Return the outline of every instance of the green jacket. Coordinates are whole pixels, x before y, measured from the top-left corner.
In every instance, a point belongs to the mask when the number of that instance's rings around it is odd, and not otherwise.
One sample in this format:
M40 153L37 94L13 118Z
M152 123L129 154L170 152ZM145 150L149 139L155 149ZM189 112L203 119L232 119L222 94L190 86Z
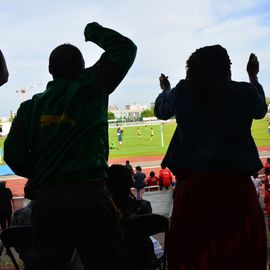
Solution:
M4 144L4 160L17 175L33 179L37 189L49 186L96 179L101 179L107 176L108 142L108 123L107 119L108 99L109 94L115 89L126 75L136 56L136 47L132 41L113 30L103 27L96 23L91 23L86 26L84 34L86 41L91 41L98 45L105 50L98 62L90 68L86 68L79 78L72 80L61 79L49 82L46 90L42 93L34 95L32 99L22 103L13 122L10 132Z

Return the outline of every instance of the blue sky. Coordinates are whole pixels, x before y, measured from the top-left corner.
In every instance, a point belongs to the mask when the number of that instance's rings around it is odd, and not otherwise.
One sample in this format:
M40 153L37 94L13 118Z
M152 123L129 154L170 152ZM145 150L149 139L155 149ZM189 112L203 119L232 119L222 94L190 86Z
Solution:
M148 104L154 101L160 91L159 87L158 78L161 72L168 75L173 87L180 79L185 77L185 61L195 49L207 45L220 44L227 49L231 59L233 79L243 81L248 79L245 68L248 57L251 52L257 53L260 63L259 80L264 87L267 96L270 96L270 2L266 0L191 0L187 1L179 0L168 1L152 0L110 0L87 1L83 0L64 0L44 1L38 0L8 1L0 0L0 47L6 58L10 73L10 81L0 89L0 116L7 116L11 110L16 111L20 103L34 94L45 90L46 84L51 78L48 72L48 58L51 51L60 44L67 42L71 43L80 48L85 58L87 67L94 64L103 51L95 45L84 41L83 31L86 24L93 21L114 29L131 38L138 47L137 57L130 71L122 83L110 97L110 104L115 104L122 107L126 104L139 103ZM15 92L23 88L27 89L34 86L23 96Z

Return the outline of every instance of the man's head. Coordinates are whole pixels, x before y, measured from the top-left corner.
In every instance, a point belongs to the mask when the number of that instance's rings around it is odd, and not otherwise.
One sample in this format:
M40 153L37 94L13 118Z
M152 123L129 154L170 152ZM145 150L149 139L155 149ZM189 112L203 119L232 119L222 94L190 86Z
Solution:
M0 187L3 188L7 187L6 186L6 181L1 181L0 183Z
M107 186L111 193L117 205L120 209L126 207L127 203L128 200L131 193L130 189L133 187L133 183L131 171L129 169L122 165L118 164L114 164L109 167L108 174Z
M28 179L27 183L25 185L24 190L25 198L30 200L34 200L36 197L36 189L35 189L33 181L30 179Z
M49 71L51 75L52 75L54 79L72 79L76 78L81 74L85 67L85 63L82 55L79 49L76 47L70 44L64 44L55 48L51 53L49 59Z
M143 169L139 166L135 166L137 167L135 168L137 172L141 172L142 170Z
M129 160L126 160L126 165L129 165L130 164Z

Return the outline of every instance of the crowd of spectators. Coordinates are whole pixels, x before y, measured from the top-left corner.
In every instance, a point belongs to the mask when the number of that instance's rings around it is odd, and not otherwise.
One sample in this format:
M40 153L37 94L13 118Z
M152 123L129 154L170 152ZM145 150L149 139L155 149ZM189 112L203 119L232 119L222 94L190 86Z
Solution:
M143 229L138 232L127 229L134 216L152 214L151 204L143 199L144 188L148 184L158 183L161 189L169 189L173 182L172 172L176 178L173 206L167 243L168 249L168 270L202 269L207 270L240 269L265 270L267 258L266 229L256 190L250 178L263 167L250 130L252 120L263 118L267 110L264 92L258 81L259 63L256 55L251 54L247 64L249 83L232 81L231 76L231 62L226 50L219 45L203 47L192 53L186 64L186 78L171 89L168 76L161 74L159 81L162 92L155 101L155 116L164 120L176 116L177 126L161 166L158 178L152 171L148 179L140 166L136 166L134 174L131 164L108 166L108 98L125 77L135 58L137 48L130 39L113 30L94 22L87 25L84 30L85 41L91 41L105 51L92 67L86 68L84 59L79 49L71 44L63 44L53 50L49 58L49 72L54 79L48 83L46 90L21 104L4 145L4 159L15 173L28 179L35 193L31 203L13 215L13 224L18 224L30 216L32 229L30 255L31 259L26 262L27 270L68 269L74 254L79 258L83 268L101 270L152 269L157 266L153 243L149 237L140 237ZM4 57L0 53L0 86L8 80L8 73ZM1 216L2 230L10 225L10 209ZM10 204L12 194L5 189L6 196L2 188L0 200L6 197ZM130 191L133 186L136 190L136 198ZM205 121L197 122L197 114ZM269 184L269 174L266 167L266 177ZM264 200L268 206L267 193Z

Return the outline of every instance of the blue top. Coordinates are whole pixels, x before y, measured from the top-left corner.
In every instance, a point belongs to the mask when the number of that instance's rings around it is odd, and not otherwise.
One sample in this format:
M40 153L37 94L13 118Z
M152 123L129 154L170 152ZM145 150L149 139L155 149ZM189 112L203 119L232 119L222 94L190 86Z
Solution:
M175 173L177 170L182 169L201 172L222 171L256 171L263 167L259 157L257 149L251 134L251 127L253 119L260 119L264 117L267 111L267 107L264 92L262 87L259 83L255 85L249 83L230 81L226 90L218 94L217 105L210 109L206 106L202 106L202 102L190 91L186 85L185 80L181 80L175 87L169 91L165 91L158 96L155 102L155 115L161 119L166 120L174 116L176 117L177 126L164 159L163 163Z
M146 177L146 175L142 172L137 172L136 174L135 172L134 179L134 186L136 189L140 189L144 188L144 181Z

